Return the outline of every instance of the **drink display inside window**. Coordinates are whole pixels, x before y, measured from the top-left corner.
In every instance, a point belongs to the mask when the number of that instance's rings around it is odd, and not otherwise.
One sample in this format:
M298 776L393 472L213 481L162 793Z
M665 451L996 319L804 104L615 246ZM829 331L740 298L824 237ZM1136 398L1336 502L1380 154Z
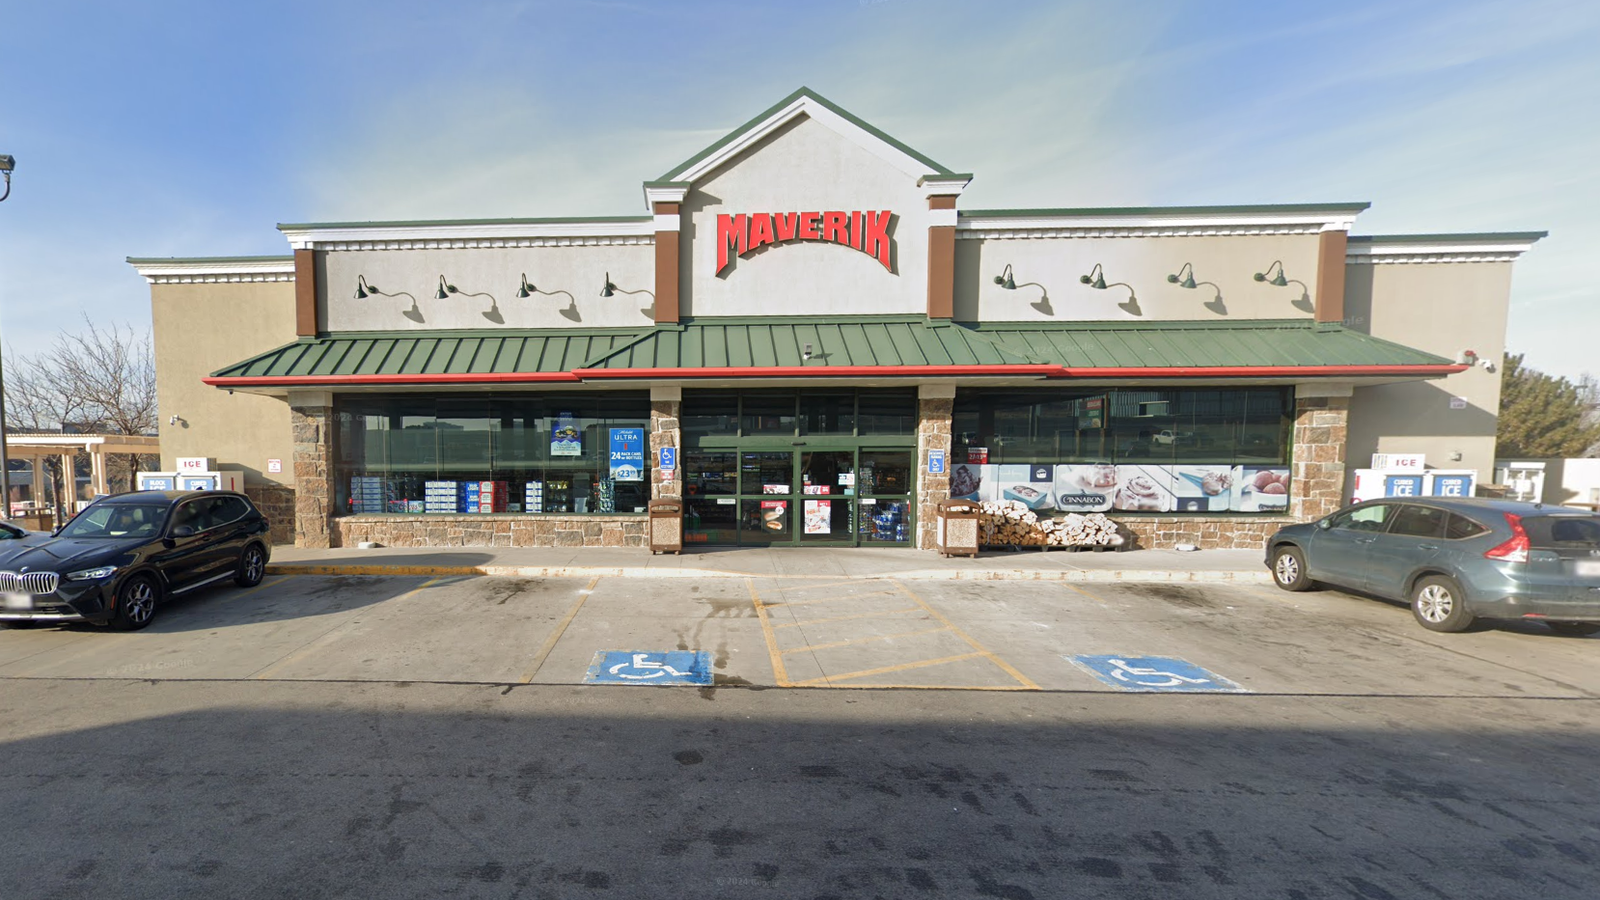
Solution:
M649 495L649 467L644 446L650 410L646 395L630 393L600 396L494 395L467 398L367 397L340 399L336 409L334 443L339 508L346 514L445 514L644 513Z

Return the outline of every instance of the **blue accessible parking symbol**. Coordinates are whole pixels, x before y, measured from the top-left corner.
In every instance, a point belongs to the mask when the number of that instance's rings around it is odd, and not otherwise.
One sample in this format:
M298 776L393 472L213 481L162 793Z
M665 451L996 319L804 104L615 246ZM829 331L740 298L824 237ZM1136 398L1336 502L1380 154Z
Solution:
M656 652L626 651L599 651L584 678L584 683L597 684L688 685L711 685L713 681L710 653L703 651L678 651Z
M1128 691L1193 692L1220 692L1249 693L1246 689L1224 678L1186 661L1173 658L1102 655L1080 655L1064 657L1077 666L1104 683Z

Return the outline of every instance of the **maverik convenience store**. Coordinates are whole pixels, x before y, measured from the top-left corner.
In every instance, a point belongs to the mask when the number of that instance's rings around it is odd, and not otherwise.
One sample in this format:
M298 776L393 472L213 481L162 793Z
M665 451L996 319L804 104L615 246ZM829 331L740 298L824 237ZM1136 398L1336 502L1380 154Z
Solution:
M1167 208L976 210L959 205L971 175L952 171L803 88L643 188L646 216L281 225L291 257L129 260L152 285L164 461L201 456L246 473L249 491L299 546L642 545L649 497L684 497L687 541L711 545L931 545L935 505L950 495L1019 500L1039 511L1107 509L1147 545L1255 546L1282 522L1321 515L1349 496L1348 472L1377 452L1422 453L1434 464L1491 472L1500 373L1471 361L1502 356L1512 264L1541 234L1352 236L1363 203Z

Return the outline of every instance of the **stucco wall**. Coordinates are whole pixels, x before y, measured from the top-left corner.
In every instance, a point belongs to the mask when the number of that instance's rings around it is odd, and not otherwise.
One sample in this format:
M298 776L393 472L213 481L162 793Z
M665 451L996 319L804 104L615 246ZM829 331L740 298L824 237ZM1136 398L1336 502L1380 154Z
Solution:
M960 321L1206 320L1310 318L1314 310L1319 236L1315 234L1151 237L980 238L961 230L955 243L956 263L954 318ZM1253 280L1253 273L1263 272L1276 260L1281 260L1287 277L1304 283L1280 287ZM1165 276L1178 273L1185 263L1192 263L1195 282L1214 282L1187 289L1167 281ZM1109 287L1101 291L1079 281L1099 263ZM993 280L1010 264L1017 289L1007 291ZM1111 282L1128 282L1138 300L1128 304L1129 289Z
M292 447L287 404L275 398L225 391L203 384L200 380L214 371L295 340L294 282L262 282L258 283L156 284L151 286L153 328L160 424L162 470L173 470L177 457L213 457L222 469L243 469L250 484L272 483L293 486ZM285 471L276 475L266 473L268 458L282 459ZM168 424L173 415L180 416L180 423Z
M927 257L929 217L926 199L912 177L813 119L802 117L735 158L730 164L697 182L683 203L680 285L683 314L701 316L758 315L850 315L918 313L927 309ZM892 210L892 272L863 252L841 244L797 241L768 245L737 261L717 276L718 214L829 211Z
M654 290L655 269L653 237L617 237L614 243L543 247L326 251L317 253L319 329L328 332L476 329L647 327L653 324L653 301L651 293L626 294L622 291ZM387 293L409 292L417 300L414 310L410 298L371 295L364 299L355 299L358 275ZM441 274L461 292L442 300L436 299ZM516 296L523 273L541 293L524 299ZM610 299L599 296L608 272L617 291Z
M1466 348L1495 363L1494 372L1479 366L1439 380L1357 388L1351 406L1348 466L1364 469L1374 452L1423 453L1429 467L1476 469L1482 482L1492 481L1496 430L1501 381L1500 363L1504 353L1512 263L1497 262L1401 264L1350 264L1346 270L1345 315L1349 327L1454 360ZM1466 407L1452 410L1450 400L1463 397ZM1347 481L1346 496L1354 483ZM1449 458L1460 452L1460 461Z

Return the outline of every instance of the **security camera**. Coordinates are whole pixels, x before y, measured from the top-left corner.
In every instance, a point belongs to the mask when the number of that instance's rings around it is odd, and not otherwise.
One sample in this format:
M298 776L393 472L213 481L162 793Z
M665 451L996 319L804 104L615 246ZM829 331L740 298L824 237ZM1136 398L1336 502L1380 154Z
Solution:
M13 156L5 154L0 154L0 173L10 174L14 169L15 165L15 161Z

